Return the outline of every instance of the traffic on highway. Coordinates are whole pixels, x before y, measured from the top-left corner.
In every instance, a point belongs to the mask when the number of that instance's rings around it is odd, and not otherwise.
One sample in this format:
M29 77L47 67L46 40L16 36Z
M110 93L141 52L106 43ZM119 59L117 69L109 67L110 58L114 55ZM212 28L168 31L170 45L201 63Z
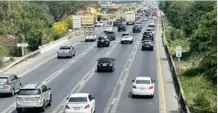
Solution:
M160 90L159 84L158 65L157 61L158 58L157 53L160 41L161 32L160 31L160 20L159 13L156 5L147 9L139 8L126 12L125 17L117 18L111 25L97 20L93 25L86 26L84 29L84 36L77 42L67 42L51 52L46 54L42 59L50 59L45 61L41 61L33 67L29 67L31 70L21 76L14 74L3 73L0 77L0 94L10 94L0 99L0 113L31 113L35 112L54 113L145 113L160 113Z

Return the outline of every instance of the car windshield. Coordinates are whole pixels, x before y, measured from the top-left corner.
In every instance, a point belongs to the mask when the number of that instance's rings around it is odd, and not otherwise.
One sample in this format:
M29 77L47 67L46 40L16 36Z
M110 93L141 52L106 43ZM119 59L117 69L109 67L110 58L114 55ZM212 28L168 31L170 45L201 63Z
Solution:
M8 80L7 77L0 77L0 83L4 83L9 81Z
M98 37L98 40L103 40L105 38L103 37Z
M37 95L41 94L41 93L40 89L21 89L18 94L19 95Z
M106 34L116 34L113 32L106 32Z
M69 101L67 102L87 102L87 97L70 97Z
M60 48L60 49L65 50L66 49L70 49L70 46L63 46L61 47Z
M123 34L120 36L129 36L131 34Z
M98 62L101 63L110 63L111 61L111 59L109 58L100 58Z
M150 80L136 80L136 84L150 84Z

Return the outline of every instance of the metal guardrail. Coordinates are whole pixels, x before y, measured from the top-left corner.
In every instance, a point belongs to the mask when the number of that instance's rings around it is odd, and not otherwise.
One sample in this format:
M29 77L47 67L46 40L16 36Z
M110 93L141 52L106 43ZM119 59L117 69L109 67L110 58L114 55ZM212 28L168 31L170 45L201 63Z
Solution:
M174 83L176 93L178 97L177 100L179 105L179 109L180 113L191 113L187 105L183 90L180 80L178 76L178 75L175 64L171 55L170 56L169 48L168 44L165 38L165 25L162 14L161 16L161 20L162 24L163 32L162 36L161 36L163 40L162 41L162 42L164 46L165 51L168 58L169 66L172 74L173 80L173 85Z

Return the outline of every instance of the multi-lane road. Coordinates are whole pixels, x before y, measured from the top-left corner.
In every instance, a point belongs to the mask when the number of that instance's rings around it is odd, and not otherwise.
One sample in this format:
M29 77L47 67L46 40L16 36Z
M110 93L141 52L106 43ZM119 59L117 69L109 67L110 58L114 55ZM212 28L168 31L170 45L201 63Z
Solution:
M104 48L96 48L96 42L84 42L81 36L79 40L66 42L69 44L75 45L76 51L76 56L71 59L57 59L56 54L56 49L52 50L45 55L41 55L37 56L42 58L32 63L25 64L31 69L29 71L25 69L21 70L12 69L7 72L14 72L19 71L22 76L22 81L30 83L44 83L51 88L53 98L52 101L52 105L46 109L45 113L61 113L64 108L64 104L68 95L72 93L81 92L86 92L91 94L96 97L96 113L145 113L143 112L152 113L158 113L161 111L165 111L166 105L165 99L161 102L160 97L166 98L159 92L164 92L164 87L162 87L161 78L158 71L159 66L157 53L158 49L158 41L160 37L160 33L156 31L154 51L141 51L141 43L142 33L137 33L133 34L134 38L133 44L120 44L120 37L123 32L117 32L117 39L114 41L112 41L110 47ZM156 80L155 86L155 93L154 98L131 98L130 93L132 85L132 80L137 76L149 76ZM97 59L104 56L108 56L116 58L115 65L115 71L111 73L96 73L96 67ZM0 97L0 109L1 113L16 113L15 106L16 97ZM127 33L132 33L132 26L127 26ZM148 24L147 22L142 22L143 30L146 29ZM97 28L99 35L103 35L103 32L101 28ZM20 65L13 67L16 68Z

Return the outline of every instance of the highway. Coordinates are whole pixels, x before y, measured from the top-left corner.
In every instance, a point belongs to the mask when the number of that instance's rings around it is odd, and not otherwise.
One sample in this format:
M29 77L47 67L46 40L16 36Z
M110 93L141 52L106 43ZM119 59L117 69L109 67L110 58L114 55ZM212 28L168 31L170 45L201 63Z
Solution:
M156 80L158 79L157 72L157 67L156 46L154 46L154 51L141 51L141 41L142 33L137 33L133 34L134 38L133 44L120 44L120 37L123 32L117 32L117 39L114 41L112 41L110 47L104 48L96 48L96 42L85 42L81 41L79 44L75 45L76 51L76 56L71 59L58 59L55 57L45 63L37 68L31 71L22 77L24 83L42 83L46 84L51 88L52 92L52 105L46 109L45 113L62 113L66 99L71 93L82 92L86 92L91 94L96 97L96 113L144 113L146 109L146 113L159 113L159 98L158 83L156 83L155 92L154 98L131 98L130 93L132 86L132 80L137 76L149 76ZM111 73L98 73L95 71L96 67L97 59L104 56L110 56L116 58L115 65L115 71ZM0 109L1 113L16 113L15 106L15 97L1 97L0 102ZM127 33L132 33L132 26L127 26ZM147 27L148 22L143 22L143 32ZM104 34L103 33L102 29L99 30L100 35ZM56 51L51 54L55 55ZM69 43L74 44L75 42Z

